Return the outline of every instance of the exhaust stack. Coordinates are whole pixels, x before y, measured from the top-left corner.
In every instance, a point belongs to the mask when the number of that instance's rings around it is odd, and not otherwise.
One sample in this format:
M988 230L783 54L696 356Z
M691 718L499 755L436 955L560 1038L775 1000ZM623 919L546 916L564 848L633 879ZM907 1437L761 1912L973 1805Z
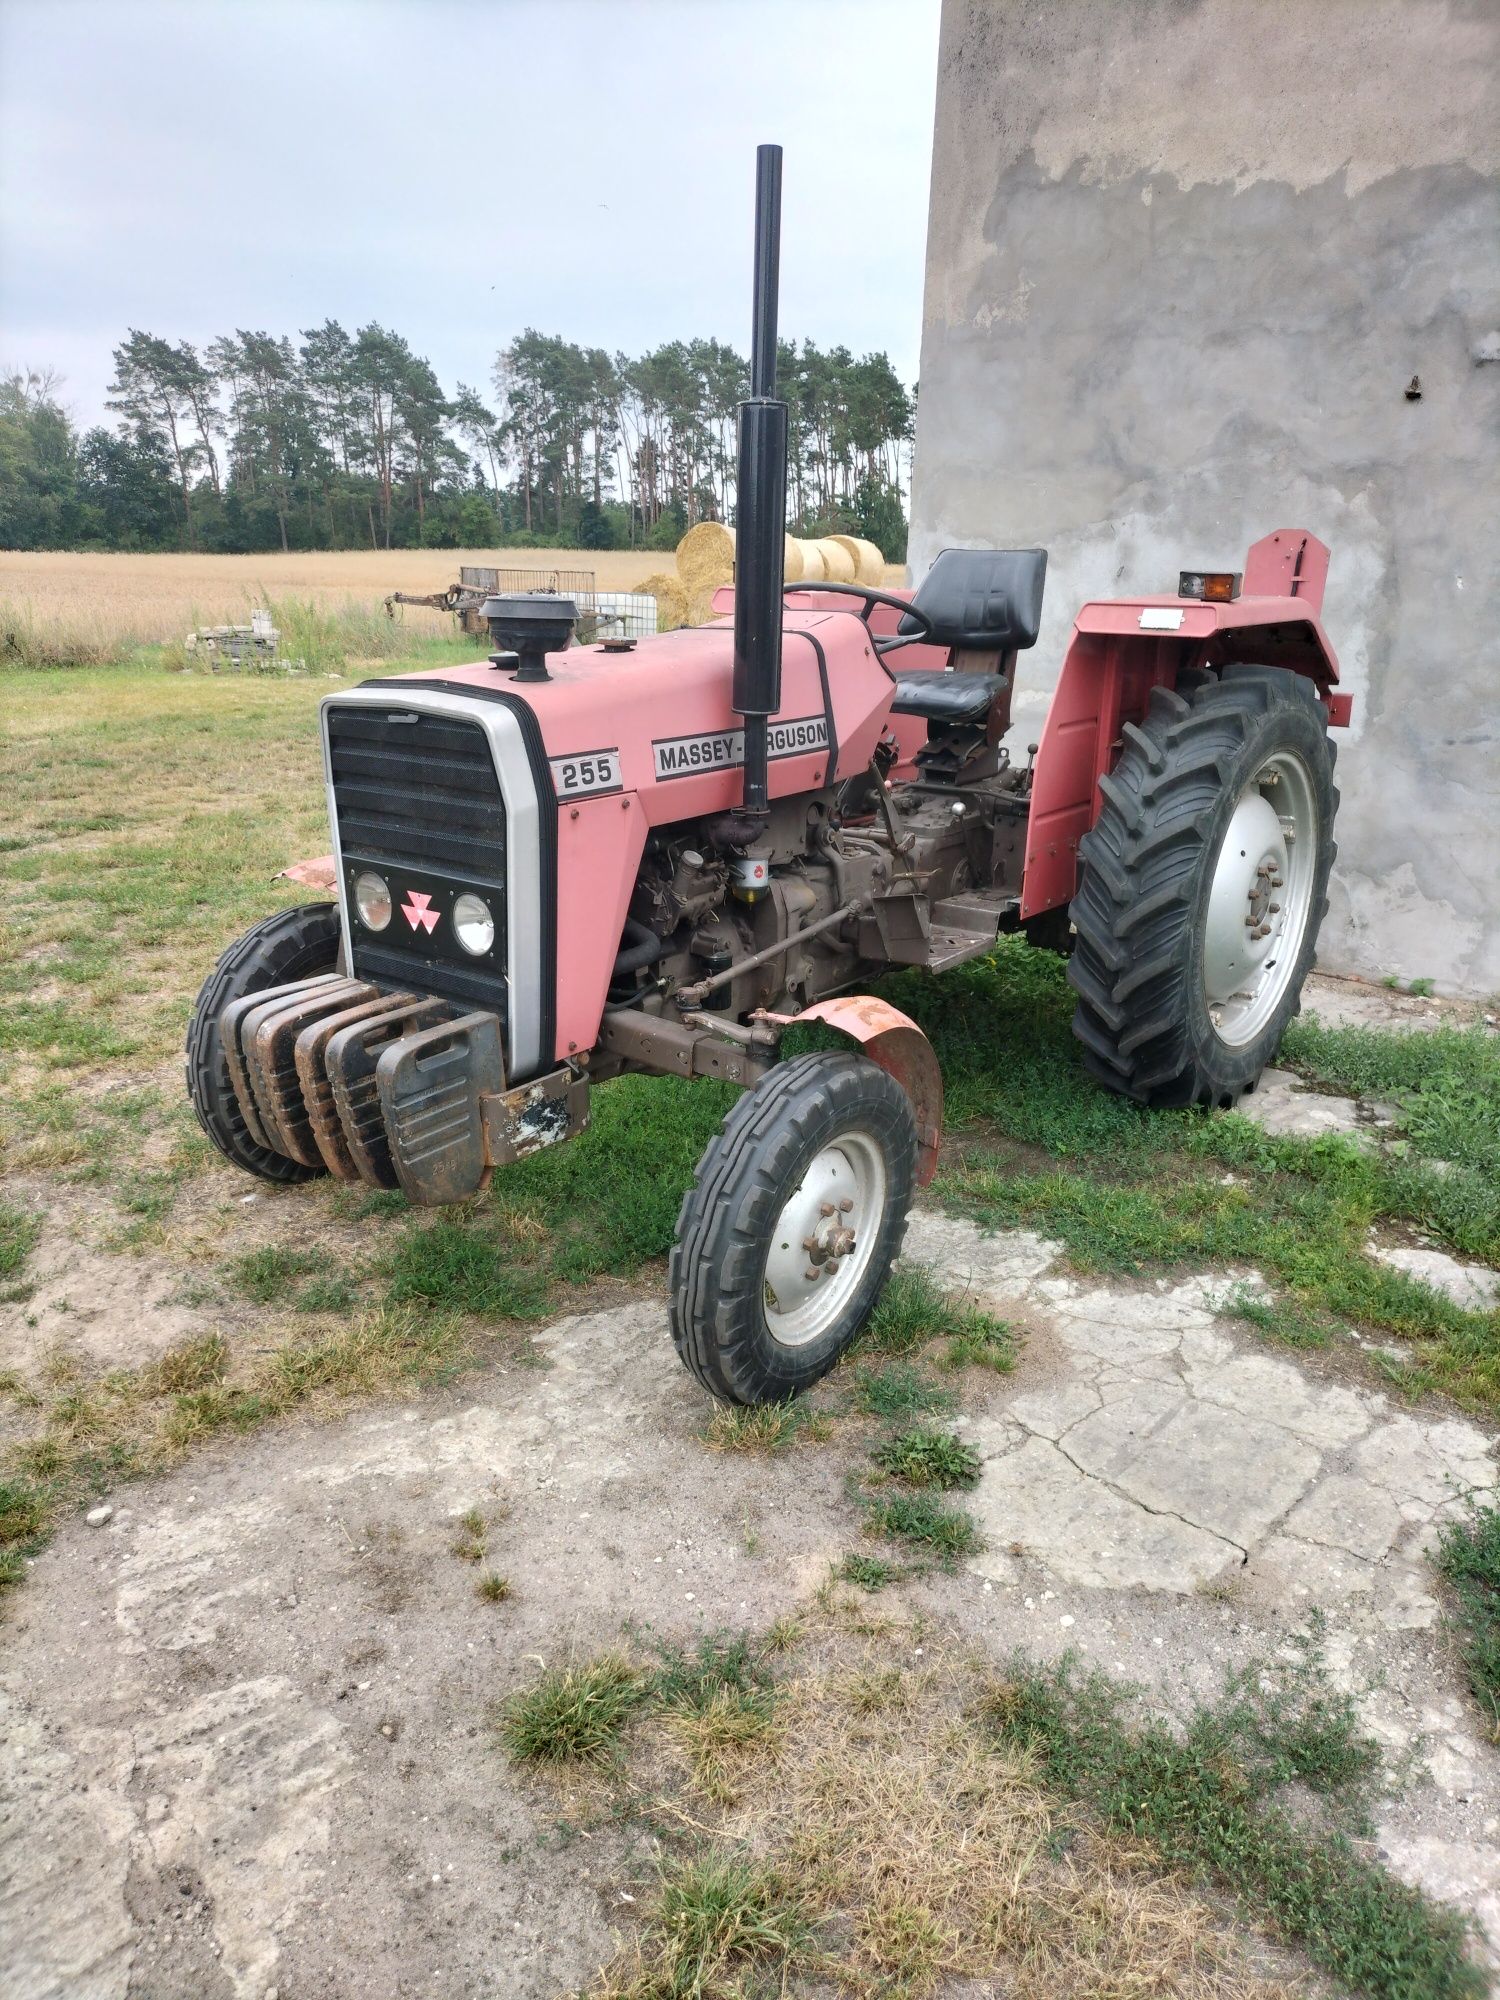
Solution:
M776 397L777 330L782 149L776 145L761 145L757 152L753 311L750 397L738 409L737 521L732 706L744 719L743 812L763 817L768 813L768 718L780 708L788 406Z

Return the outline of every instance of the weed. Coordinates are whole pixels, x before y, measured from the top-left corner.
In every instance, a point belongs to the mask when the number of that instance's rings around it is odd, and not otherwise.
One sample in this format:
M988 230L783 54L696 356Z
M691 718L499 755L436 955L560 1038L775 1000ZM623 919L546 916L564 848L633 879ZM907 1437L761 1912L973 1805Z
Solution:
M968 1513L940 1502L929 1491L891 1496L872 1505L866 1519L868 1532L916 1544L946 1559L975 1553L982 1545L982 1537Z
M984 1336L1000 1325L989 1316L938 1287L929 1271L919 1264L904 1262L893 1273L861 1335L860 1347L889 1356L909 1355L936 1339Z
M842 1579L856 1585L868 1593L877 1592L898 1579L900 1572L897 1566L881 1558L849 1551L843 1558L835 1574Z
M499 1738L516 1762L604 1764L616 1754L625 1725L649 1695L649 1681L621 1654L606 1654L583 1666L546 1669L533 1686L506 1702L497 1716Z
M711 1450L752 1453L773 1453L800 1441L823 1442L833 1433L828 1418L812 1411L805 1403L795 1401L748 1407L716 1406L701 1436Z
M804 1626L798 1618L791 1614L782 1614L772 1624L767 1633L765 1644L767 1653L779 1654L794 1650L801 1642L804 1635Z
M1492 1504L1472 1504L1466 1517L1447 1523L1441 1531L1436 1566L1454 1588L1464 1660L1471 1690L1487 1716L1492 1737L1500 1743L1500 1508Z
M1431 995L1434 989L1434 981L1429 977L1422 976L1408 980L1407 991L1411 994L1418 997L1427 997Z
M880 1468L909 1486L947 1489L970 1488L978 1482L982 1459L974 1449L946 1431L916 1425L884 1441L873 1454Z
M498 1603L508 1600L513 1594L512 1584L508 1579L494 1572L487 1572L476 1581L475 1593L481 1600L490 1603Z
M220 1382L228 1367L228 1347L222 1336L215 1332L178 1345L168 1350L141 1371L140 1392L148 1396L176 1395Z
M933 1382L909 1363L894 1362L877 1369L861 1367L855 1373L854 1398L856 1407L865 1414L888 1419L898 1419L952 1408L954 1396Z
M1296 1348L1314 1348L1328 1345L1333 1336L1334 1326L1330 1316L1300 1307L1294 1300L1284 1295L1263 1296L1239 1286L1225 1302L1224 1310L1255 1328L1267 1338L1280 1344Z
M1179 1736L1162 1719L1127 1720L1125 1692L1100 1674L1081 1675L1070 1660L1046 1669L1018 1660L985 1700L983 1713L1000 1743L1030 1755L1053 1787L1088 1806L1110 1830L1153 1848L1168 1867L1209 1875L1352 1988L1377 2000L1466 2000L1484 1990L1479 1973L1465 1958L1466 1924L1358 1854L1340 1824L1313 1825L1287 1811L1276 1795L1294 1776L1330 1798L1358 1793L1375 1766L1376 1751L1357 1734L1351 1704L1326 1690L1317 1658L1307 1651L1289 1672L1263 1664L1232 1678L1219 1702L1196 1708Z
M668 1707L703 1708L725 1693L747 1702L769 1702L773 1693L773 1679L761 1656L745 1635L703 1635L691 1649L662 1643L657 1649L658 1664L651 1677L651 1691L655 1699Z

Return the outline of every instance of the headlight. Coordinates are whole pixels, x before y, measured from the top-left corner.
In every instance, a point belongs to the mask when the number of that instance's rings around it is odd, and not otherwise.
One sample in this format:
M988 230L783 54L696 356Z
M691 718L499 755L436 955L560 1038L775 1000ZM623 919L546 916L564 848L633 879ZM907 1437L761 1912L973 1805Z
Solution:
M391 895L388 882L375 871L364 871L356 876L353 887L355 904L360 920L368 929L378 932L384 930L390 922L392 913Z
M492 948L495 937L495 922L489 907L481 897L471 893L464 893L458 897L453 907L452 920L455 933L462 947L472 955L483 955Z

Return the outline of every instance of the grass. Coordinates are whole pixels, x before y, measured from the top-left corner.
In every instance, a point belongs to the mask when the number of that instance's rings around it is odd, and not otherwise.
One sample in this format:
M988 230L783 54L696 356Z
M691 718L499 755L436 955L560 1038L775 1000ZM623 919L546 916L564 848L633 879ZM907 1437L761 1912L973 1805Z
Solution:
M1285 1983L1253 1969L1254 1940L1235 1936L1220 1904L1195 1892L1186 1869L1167 1870L1143 1840L1106 1829L1098 1813L1082 1811L1048 1775L1042 1751L1004 1739L993 1718L994 1678L981 1663L929 1641L913 1666L913 1624L841 1619L836 1613L801 1639L809 1654L777 1688L778 1732L746 1749L740 1789L726 1801L707 1794L690 1766L663 1767L649 1729L631 1736L604 1770L609 1791L600 1818L634 1817L661 1844L655 1865L628 1886L636 1931L588 1990L597 2000L836 1991L857 2000L1002 1989L1013 2000L1057 2000L1058 1995L1218 1995L1224 2000L1287 2000L1307 1988L1294 1968ZM1282 1760L1317 1772L1317 1757L1302 1750ZM1394 1881L1372 1865L1371 1875L1399 1894Z
M948 1561L979 1551L984 1541L971 1517L963 1510L949 1506L927 1492L894 1495L874 1502L867 1512L865 1525L869 1533L908 1543Z
M534 1685L505 1706L498 1718L499 1739L512 1759L518 1763L599 1765L616 1756L626 1723L649 1695L649 1685L642 1673L621 1654L611 1652L585 1664L544 1670Z
M1272 1138L1243 1116L1144 1111L1089 1086L1070 1033L1071 1000L1061 959L1008 941L991 958L934 981L915 974L892 975L880 990L917 1019L934 1042L948 1080L950 1147L936 1189L951 1208L992 1227L1028 1226L1061 1241L1080 1270L1137 1273L1220 1263L1260 1269L1303 1329L1338 1322L1411 1342L1410 1391L1440 1388L1475 1408L1500 1406L1500 1314L1465 1312L1431 1287L1370 1259L1366 1249L1371 1226L1421 1229L1462 1256L1500 1263L1500 1039L1482 1029L1395 1034L1298 1022L1288 1033L1281 1058L1326 1087L1376 1091L1398 1106L1397 1141L1372 1156L1343 1138Z
M638 1662L616 1651L579 1665L544 1670L536 1682L501 1705L496 1717L500 1741L514 1762L558 1766L597 1766L617 1759L627 1724L644 1708L655 1712L707 1796L727 1802L746 1751L764 1746L775 1734L776 1682L767 1662L771 1646L756 1647L744 1636L705 1635L692 1647L658 1644L649 1662Z
M80 1504L120 1480L160 1470L215 1436L252 1430L300 1411L322 1412L347 1397L445 1381L471 1358L472 1332L457 1316L385 1303L339 1327L235 1357L222 1336L213 1333L182 1343L147 1365L80 1381L65 1367L38 1403L40 1426L13 1450L7 1490L11 1510L26 1522L25 1534L5 1538L27 1555L43 1544L61 1507ZM0 1586L21 1580L24 1564L0 1565Z
M925 1426L913 1426L885 1440L873 1453L877 1464L892 1477L911 1487L944 1489L971 1488L978 1480L982 1462L977 1451L950 1433Z
M988 1693L982 1711L999 1745L1032 1758L1050 1787L1087 1807L1114 1835L1145 1844L1161 1864L1235 1893L1250 1916L1303 1950L1313 1962L1372 2000L1464 2000L1486 1990L1481 1972L1465 1957L1466 1925L1357 1851L1350 1836L1365 1830L1365 1801L1379 1764L1376 1745L1359 1734L1351 1701L1331 1691L1314 1649L1306 1645L1292 1662L1261 1662L1231 1678L1219 1700L1197 1706L1179 1732L1162 1717L1132 1715L1127 1692L1099 1673L1082 1674L1070 1660L1046 1669L1020 1660ZM1283 1797L1293 1783L1322 1804L1320 1814L1290 1810Z
M925 1266L908 1262L897 1266L861 1336L861 1350L888 1356L910 1356L938 1339L999 1346L1009 1330L1000 1321L940 1287Z
M1500 1506L1476 1503L1461 1519L1444 1524L1435 1561L1452 1588L1457 1615L1455 1620L1470 1688L1486 1718L1492 1740L1500 1744Z
M481 1601L494 1604L508 1600L513 1595L513 1587L508 1579L494 1572L487 1572L476 1581L475 1594Z
M873 1594L887 1587L899 1578L900 1572L897 1566L882 1558L850 1551L843 1558L836 1573L840 1578L853 1584L867 1593Z
M800 1401L745 1407L716 1405L703 1430L703 1441L713 1451L771 1455L800 1442L824 1442L833 1434L829 1419Z
M907 1362L894 1362L879 1368L860 1367L856 1369L854 1379L854 1400L856 1408L865 1415L889 1419L901 1419L920 1414L951 1409L955 1400L954 1395Z

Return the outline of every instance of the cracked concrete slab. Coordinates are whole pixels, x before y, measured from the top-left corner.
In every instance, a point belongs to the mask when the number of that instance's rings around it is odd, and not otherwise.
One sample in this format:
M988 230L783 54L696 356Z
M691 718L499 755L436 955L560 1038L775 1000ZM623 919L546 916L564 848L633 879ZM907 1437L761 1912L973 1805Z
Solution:
M1370 1245L1371 1254L1380 1261L1419 1280L1444 1294L1463 1309L1476 1312L1486 1312L1500 1304L1500 1274L1485 1267L1466 1263L1435 1247L1383 1244L1376 1242Z

